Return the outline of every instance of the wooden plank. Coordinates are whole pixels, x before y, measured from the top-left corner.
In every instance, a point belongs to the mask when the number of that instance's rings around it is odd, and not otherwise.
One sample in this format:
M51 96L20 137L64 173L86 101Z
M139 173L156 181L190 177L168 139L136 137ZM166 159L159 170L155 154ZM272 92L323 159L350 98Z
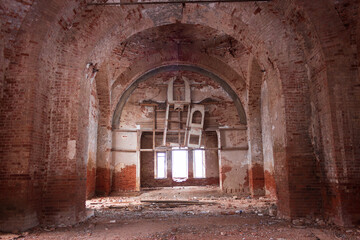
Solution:
M167 136L168 125L169 111L170 105L168 102L167 106L165 118L165 125L164 129L163 142L164 147L166 144L166 136L167 138L166 134Z
M245 126L243 127L239 127L235 128L237 127L231 128L223 128L219 127L218 129L222 131L227 131L236 130L234 131L239 130L247 130L247 127Z
M139 129L137 132L137 149L136 153L137 157L136 174L136 190L139 191L140 191L140 185L141 187L140 180L140 156L141 140L142 133Z
M112 152L129 152L136 153L137 151L137 150L123 149L111 149Z
M213 204L217 204L217 202L209 201L194 201L188 200L190 201L184 200L141 200L142 203L150 203L167 204L172 204L189 205L196 205Z
M154 107L159 105L160 104L150 103L139 103L140 106L149 106Z
M225 174L222 174L222 159L221 152L222 151L218 150L218 158L220 174L219 175L220 189L223 190L223 179L224 181L223 176ZM222 145L221 142L221 134L220 130L216 130L218 143L218 147L220 150Z
M235 130L246 130L246 128L211 128L207 128L203 131L208 132L215 132L218 130L222 131ZM113 129L114 132L136 132L139 130L133 129ZM151 128L142 128L144 129L139 129L143 132L151 132L154 130ZM161 129L157 128L156 130L157 134L159 132L164 132L164 129ZM178 132L178 130L168 130L166 131L170 133L173 132ZM185 132L186 130L181 129L181 132ZM185 123L184 121L183 123Z
M156 127L156 106L153 106L153 135L152 144L154 150L155 148L155 143Z
M244 150L248 150L248 146L244 147L222 147L221 150L224 151L229 151Z
M231 147L213 148L188 148L188 151L195 150L200 150L209 151L213 150L230 151L237 151L248 150L248 149L247 145L246 147ZM162 148L148 149L141 149L137 150L127 149L111 149L111 151L118 152L134 152L134 153L138 151L143 152L162 151L168 150L172 150L172 148L170 147L160 147Z
M181 111L179 111L178 114L178 125L179 123L178 128L178 141L179 147L181 145L180 141L181 137L180 133L181 125Z
M141 1L131 2L133 1L125 2L119 2L99 3L89 3L86 5L91 6L114 6L135 5L152 5L157 4L155 5L168 4L199 4L220 3L231 3L252 2L268 2L272 0L220 0L216 1L212 0L174 0L172 1Z

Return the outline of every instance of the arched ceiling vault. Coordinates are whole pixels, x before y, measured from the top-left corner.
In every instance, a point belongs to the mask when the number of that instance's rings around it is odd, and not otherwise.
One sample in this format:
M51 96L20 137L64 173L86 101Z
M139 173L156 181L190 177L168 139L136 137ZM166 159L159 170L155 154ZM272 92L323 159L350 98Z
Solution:
M311 36L310 42L316 40L311 23L306 23L302 29L295 29L291 22L283 20L286 17L296 22L296 16L301 15L305 22L309 21L295 1L288 1L275 1L263 3L213 4L196 4L176 5L109 7L87 6L82 3L71 2L60 6L58 2L46 1L46 5L38 2L32 6L34 11L42 12L38 22L32 22L27 18L23 21L22 32L29 32L36 29L43 29L43 37L46 41L40 46L41 50L38 54L41 59L46 59L55 54L59 57L52 58L51 63L60 64L65 61L69 61L75 69L85 69L86 63L91 62L97 63L100 68L103 62L107 60L113 51L122 43L126 43L128 38L147 29L176 23L191 24L212 29L230 37L243 45L245 51L253 53L263 67L270 71L274 70L281 74L283 67L279 70L278 64L285 65L289 54L294 55L293 62L304 62L304 56L293 50L292 46L310 47L302 45L303 39L290 39L288 36L297 31L302 31L295 35L302 35ZM58 14L48 17L45 13L50 9L57 9ZM50 67L43 72L54 75L54 71ZM54 46L53 42L59 42L58 47ZM30 8L29 18L33 15ZM52 66L46 63L42 66ZM45 26L38 26L44 22ZM107 72L115 72L114 69ZM45 63L40 61L39 65Z
M142 77L146 73L165 66L192 66L197 69L204 69L212 74L225 81L233 93L237 94L236 99L240 98L241 103L246 104L246 86L245 77L249 54L247 50L235 40L226 34L220 33L213 29L197 25L183 24L173 24L149 29L134 35L118 45L113 52L106 64L114 70L110 79L116 79L111 81L111 100L112 104L111 108L113 112L119 100L126 89L130 88L135 80ZM246 119L242 119L242 123L246 123Z
M221 62L230 66L245 80L245 77L249 52L243 45L227 34L205 26L194 24L186 24L176 23L148 29L131 36L124 41L119 43L114 49L108 59L108 64L112 65L114 69L114 79L124 71L139 61L146 62L172 61L188 61L192 62L196 61L203 62L203 59L210 58L218 64ZM119 83L114 82L112 88Z
M34 1L31 7L27 8L13 27L13 31L5 36L6 46L14 45L10 59L5 62L22 62L17 66L11 66L11 71L7 71L6 77L17 79L24 84L24 89L37 89L31 92L33 101L43 94L51 94L53 99L62 92L75 92L68 95L77 95L76 91L84 91L82 87L76 88L65 86L66 90L62 91L48 91L57 82L67 83L64 80L78 84L83 78L87 62L97 63L100 70L119 44L124 43L131 37L148 29L176 23L198 25L206 27L225 34L243 45L246 50L254 55L261 67L281 82L277 90L281 95L284 90L283 85L294 86L305 83L312 77L327 78L327 70L325 62L328 57L332 58L332 48L326 46L327 33L330 28L346 33L340 17L334 8L334 2L329 0L313 1L288 0L284 1L276 0L264 3L243 3L199 4L169 5L110 7L86 6L86 2L70 1L65 3L55 1ZM342 43L339 48L350 49L350 41L346 34L334 35L333 41ZM83 106L76 108L77 104L69 104L63 106L72 108L70 115L76 116ZM107 72L109 77L118 78L112 74L120 75L122 71L118 72L110 66ZM33 81L22 81L23 75L19 74L23 68L34 69L26 73L26 78ZM228 58L221 58L226 64L231 65ZM286 87L287 94L291 94L294 89ZM322 16L327 16L326 21L322 21ZM291 109L292 106L284 106L284 109ZM323 6L318 12L317 5ZM239 73L238 67L233 69ZM106 90L110 92L111 86Z
M274 1L262 3L212 4L188 4L183 7L179 5L167 6L145 6L110 7L86 6L86 2L71 1L64 3L57 1L34 1L32 5L27 5L23 11L28 13L17 17L18 21L13 23L14 32L20 28L18 36L19 47L22 39L29 39L26 33L39 32L30 42L36 42L41 39L47 40L32 50L38 51L31 55L44 57L55 52L60 52L64 55L69 54L74 46L80 52L72 57L85 69L86 62L91 61L101 63L105 60L120 42L125 42L128 37L149 28L179 22L207 26L227 34L243 44L247 50L252 52L259 61L262 66L270 71L274 64L281 63L281 52L289 52L286 42L293 41L295 45L306 50L313 59L317 59L313 54L322 54L318 47L316 29L307 13L310 11L302 1L291 0L287 1ZM323 0L322 5L331 5L331 1ZM61 46L57 48L52 47L54 42L59 42ZM294 39L288 39L294 33L300 38ZM61 49L70 49L64 53ZM317 64L317 62L313 61L312 64Z
M296 82L301 78L301 84L321 72L326 77L325 59L332 52L324 51L319 38L326 39L327 25L337 29L341 28L341 20L334 8L334 2L329 0L313 1L288 0L284 1L277 0L263 3L238 3L169 5L110 7L86 6L86 2L70 1L65 3L54 1L34 1L31 7L26 8L13 27L13 31L5 36L6 46L15 45L14 50L8 62L15 62L18 58L21 64L13 67L6 74L8 78L22 79L22 75L18 74L23 68L34 69L26 74L26 78L34 80L24 83L24 89L36 88L33 95L49 94L52 85L63 80L82 82L87 63L92 62L98 64L99 69L104 71L103 66L119 43L125 43L130 37L149 29L175 23L198 25L209 28L227 35L239 43L258 60L261 67L284 84L288 84L288 78ZM117 79L112 74L120 75L122 71L118 72L110 66L107 70L108 78ZM75 115L83 108L73 104L68 104L73 108L71 114ZM346 47L349 41L342 41L346 34L336 37ZM66 91L86 91L81 88L68 88ZM325 10L328 17L326 22L319 20L324 14ZM63 91L54 91L50 94L55 97ZM221 58L226 64L231 65L228 58ZM316 5L326 6L317 11ZM278 92L283 93L281 84ZM289 95L294 89L287 89ZM46 87L37 87L36 83ZM239 73L238 67L233 69ZM111 86L106 90L110 92Z
M358 62L354 60L359 52L359 28L354 31L346 27L353 20L345 18L338 0L277 0L261 3L228 3L107 7L87 6L88 0L42 0L24 1L2 0L0 4L0 10L8 15L1 16L1 34L0 48L4 54L0 59L2 66L0 77L1 109L1 122L5 127L0 132L4 139L15 143L16 147L4 153L3 158L12 160L5 169L11 169L21 163L33 177L37 169L45 169L46 188L55 182L61 185L68 183L68 176L78 176L79 184L86 176L76 174L77 169L83 169L87 153L90 87L90 79L85 77L86 65L92 61L104 75L100 78L107 81L97 94L111 97L110 91L122 88L120 92L129 87L141 74L156 68L160 62L203 64L216 73L214 63L219 62L236 72L240 78L222 78L235 92L237 83L247 75L241 59L251 52L258 61L261 69L265 70L268 89L272 96L271 109L275 114L270 116L273 141L277 181L281 183L277 189L279 202L279 211L283 216L313 215L307 204L320 199L309 193L319 192L317 188L308 189L303 181L307 179L303 174L293 174L291 168L307 175L309 186L316 175L307 169L314 164L312 139L308 130L311 125L318 127L319 146L315 150L326 163L328 183L340 183L323 190L347 188L347 179L359 179L354 164L359 151L352 146L359 146L358 121L359 103ZM130 44L129 39L150 29L156 29L171 24L178 24L195 26L200 35L228 39L224 44L226 50L224 56L215 51L201 51L181 56L175 47L189 45L188 34L180 35L180 39L167 39L168 45L153 49L153 54L143 54L126 50L125 43ZM66 196L83 199L83 193L75 188L66 188L61 200L52 190L38 195L42 198L33 198L43 202L42 209L71 209L69 212L85 213L85 206L78 201L68 202ZM345 213L354 213L353 197L356 189L348 192L341 191L325 199L329 202L342 202L329 213L338 218L341 223L351 222L352 218ZM356 14L359 7L359 0L347 0ZM42 216L42 221L52 223L58 215ZM75 145L75 155L70 157L63 151ZM80 219L73 213L66 223L75 223ZM121 55L121 43L128 54L138 54L134 57ZM206 50L222 45L221 40L213 45L204 45ZM30 188L28 193L31 198L40 188ZM107 60L118 57L121 64L113 64ZM298 205L304 198L301 188L308 193L306 201ZM110 131L111 118L108 124L98 124ZM150 50L139 45L131 49ZM99 101L117 106L115 101ZM141 68L141 60L149 63ZM129 72L132 78L123 77ZM23 143L18 145L20 135ZM164 50L169 55L161 55Z
M121 114L124 106L127 100L136 88L138 84L156 75L156 74L168 71L179 71L183 70L188 71L199 73L212 79L216 82L227 92L234 102L236 108L238 112L238 115L240 119L240 123L246 124L246 118L245 111L237 95L227 83L222 79L218 76L213 73L208 71L205 69L195 66L181 64L173 65L162 66L151 70L142 75L136 79L134 83L127 88L121 96L117 104L113 116L112 127L116 129L120 122Z
M128 15L128 20L132 20L132 24L114 26L108 34L100 39L89 58L94 62L98 62L100 67L105 54L107 59L118 59L109 73L110 83L114 82L109 91L119 86L126 90L132 78L124 79L121 75L131 69L137 69L138 73L146 71L135 64L139 61L157 62L166 61L188 61L194 59L198 60L197 54L191 48L189 56L180 55L186 53L186 46L192 46L208 58L216 58L233 68L242 78L246 78L246 67L242 67L243 63L247 64L247 58L250 52L258 59L260 64L269 74L283 81L287 79L306 79L307 75L305 65L306 59L301 47L309 47L302 44L304 39L298 38L292 39L287 36L294 35L299 36L291 23L285 22L275 10L280 11L280 6L276 4L259 4L250 3L241 5L220 4L215 8L210 5L192 5L167 7L159 6L152 8L145 7L133 9L133 14ZM296 5L292 2L286 2L282 10L288 8L287 14L298 15L301 10L291 11ZM216 47L221 45L221 40L225 40L227 49L222 56L216 51ZM211 43L210 38L214 39L214 51L207 51ZM311 28L311 24L303 26L304 35L309 33L305 28ZM196 34L190 37L185 26L192 26L189 31ZM114 98L111 105L115 106L119 98ZM280 84L278 91L279 96L282 92ZM313 39L308 40L312 41L317 37L310 34ZM290 68L289 63L295 63ZM259 10L260 14L253 14ZM316 44L309 46L315 48ZM321 54L317 50L315 54ZM120 85L120 79L124 80ZM156 32L151 29L158 29ZM207 36L207 40L203 41Z

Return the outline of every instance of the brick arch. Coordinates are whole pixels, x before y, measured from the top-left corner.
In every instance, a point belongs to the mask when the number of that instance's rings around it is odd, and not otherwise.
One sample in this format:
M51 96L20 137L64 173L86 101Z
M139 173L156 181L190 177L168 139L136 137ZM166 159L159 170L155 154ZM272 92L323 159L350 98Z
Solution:
M360 155L349 147L359 145L357 122L349 116L349 111L360 112L357 105L346 106L359 95L350 98L357 88L353 81L344 88L340 88L343 69L349 68L349 41L342 45L326 46L329 42L327 25L331 26L332 43L340 42L347 35L335 13L330 11L331 1L275 1L269 5L244 4L242 9L233 5L221 4L217 8L195 5L186 7L184 18L172 20L164 18L157 21L147 17L140 18L140 10L136 8L127 8L118 11L99 8L95 11L87 9L77 1L53 1L38 2L31 7L22 24L20 30L12 35L16 43L10 46L12 53L11 62L5 74L10 85L4 87L11 98L3 99L8 109L1 108L1 122L12 127L1 130L1 135L9 138L14 149L1 157L11 159L13 166L26 162L31 166L47 166L50 174L37 178L34 174L34 169L22 170L28 181L20 181L9 176L8 180L21 185L31 198L19 212L26 212L28 216L32 216L27 227L35 226L40 218L56 223L67 222L63 216L70 216L70 222L77 222L84 213L83 198L81 191L77 191L77 185L64 190L64 198L70 195L74 202L65 202L51 213L59 216L55 217L41 213L40 206L33 205L39 198L38 190L31 187L39 183L45 189L50 189L55 186L54 182L77 182L82 190L83 182L75 172L55 174L57 165L68 161L65 156L61 156L62 149L67 149L67 138L78 140L76 157L70 161L73 166L81 168L85 150L83 146L87 138L82 136L86 127L76 121L86 114L86 105L82 105L80 97L74 100L70 96L78 95L86 98L89 91L83 78L83 71L87 62L92 61L101 63L111 50L112 45L144 29L177 21L206 25L226 32L246 45L258 59L260 66L269 71L268 79L282 83L271 87L272 91L278 85L285 99L291 99L294 92L297 97L293 102L283 103L278 99L279 104L273 108L278 109L283 119L274 127L279 128L285 123L288 133L282 132L275 135L277 151L275 153L280 165L284 165L284 180L290 184L279 190L293 189L298 179L294 178L286 179L290 174L288 164L292 164L290 170L298 164L305 169L301 158L313 159L307 134L298 134L297 128L304 132L309 122L303 119L309 115L309 103L308 96L313 97L319 87L324 99L314 97L317 109L325 109L326 117L319 120L324 147L318 149L326 154L325 147L332 150L324 158L335 166L346 161L336 149L338 142L350 160ZM290 202L290 198L283 200L289 204L288 210L279 209L288 216L296 216L303 209L296 201ZM331 186L336 197L329 201L338 202L346 198L359 189L359 185L355 184L350 193L336 191L338 186ZM343 212L351 212L352 208L332 214L330 205L330 215L338 216L338 222L343 222ZM342 129L352 131L352 138L341 140ZM294 108L305 114L300 119L301 124L297 125L298 116L291 116ZM10 172L18 170L1 160L4 171ZM126 18L126 9L138 10L139 14ZM25 142L26 148L20 149L16 141L20 135ZM294 86L303 85L312 85L299 93ZM307 146L303 149L296 146L304 137ZM344 118L336 112L337 108L347 110ZM56 195L44 194L46 200L56 200ZM291 193L291 198L296 199L301 195L301 191ZM347 101L334 97L349 93ZM346 79L358 79L354 73L348 73ZM67 132L60 136L53 133L65 128ZM22 201L22 196L15 195L11 201ZM345 222L357 220L359 212ZM36 108L31 117L25 116L24 111L28 113ZM346 50L342 58L335 55L342 52L342 48ZM36 145L30 141L33 136L37 136ZM302 151L307 152L308 156L295 155ZM67 121L59 119L63 113L67 117ZM340 188L344 188L350 183L342 182ZM305 107L298 104L305 98ZM19 219L15 219L13 226L18 226ZM337 66L341 67L336 71L328 70ZM23 68L31 70L24 75ZM18 91L26 93L22 96L17 95ZM355 164L348 160L349 168ZM43 183L32 179L44 179ZM293 27L305 22L300 28ZM1 198L1 203L10 201ZM16 131L19 135L15 136L11 133ZM43 44L39 44L44 39L48 40ZM56 85L61 85L60 90L56 89ZM117 18L117 14L121 16L121 21ZM118 27L120 21L125 24ZM343 203L338 209L344 209ZM294 39L293 34L300 38ZM336 173L343 174L338 169ZM327 138L332 139L328 144ZM295 213L289 209L296 209Z
M357 71L352 67L355 63L351 41L351 28L346 28L346 22L335 8L335 2L327 0L317 2L305 1L295 1L307 14L313 27L316 28L316 36L321 53L323 59L312 58L312 51L307 57L309 64L310 95L312 99L312 113L311 128L315 152L318 163L321 167L323 180L322 188L324 216L330 221L339 225L349 225L358 223L360 219L360 209L351 207L360 200L359 190L360 186L359 172L350 170L354 167L354 159L359 158L360 152L350 147L360 144L359 135L360 131L356 113L360 113L360 107L357 103L359 94L359 79ZM350 5L359 8L359 1L349 1ZM338 176L342 176L347 175L346 180L340 180ZM347 140L342 137L346 132L349 133ZM351 191L344 190L351 186Z
M124 91L132 84L134 80L144 73L154 68L161 66L182 64L185 65L194 65L214 73L227 82L227 83L236 93L243 105L246 103L246 83L242 76L240 75L232 68L224 62L214 57L201 53L194 49L188 49L188 51L179 58L174 59L170 54L153 54L150 58L142 59L134 63L118 76L111 86L112 98L112 103L114 103L111 107L112 113L115 109L116 105Z
M304 84L305 75L303 64L304 60L302 55L300 54L300 50L296 50L296 41L282 42L283 38L278 39L278 37L273 36L273 41L280 44L275 46L270 39L268 42L262 41L258 38L254 38L254 32L251 32L249 28L244 25L241 20L237 17L232 18L230 11L235 9L221 9L223 12L214 16L208 11L200 12L200 10L196 10L193 16L191 15L181 22L189 24L196 24L193 17L197 16L199 21L196 23L215 29L220 30L224 24L227 28L222 30L244 44L247 48L251 49L259 59L260 65L268 71L270 79L274 82L271 86L276 91L276 106L272 107L272 111L276 111L279 119L273 119L273 122L277 129L284 129L276 132L277 136L273 145L277 146L278 154L276 166L284 166L289 161L283 153L287 143L286 138L288 138L285 127L291 121L297 121L296 116L286 116L285 112L286 110L282 87L284 83L290 86L297 79L301 79ZM289 174L290 169L286 167L285 169L278 169L277 173L278 181L282 184L279 192L283 195L279 199L280 210L284 216L290 216L292 209L290 206L291 193L289 193L289 188L287 179ZM304 93L306 89L300 91L296 94L300 99L297 100L293 99L294 102L300 102L305 99ZM285 32L280 29L284 25L279 20L279 24L275 27L274 32ZM300 64L287 68L288 63L287 58ZM283 55L283 44L288 48L287 55ZM287 94L290 98L292 94L292 88L289 86ZM210 23L205 20L211 16L215 20ZM301 116L302 121L305 126L306 123L306 116ZM287 83L283 79L292 78L294 81ZM293 105L299 108L306 108L308 105L302 106L298 105ZM208 9L200 5L199 9ZM270 60L279 56L279 60ZM300 113L306 110L299 110ZM235 27L236 23L240 26ZM300 136L297 132L295 134ZM252 9L253 6L248 8Z
M121 116L122 110L127 100L136 88L138 84L159 73L169 71L180 70L184 70L196 72L209 77L219 84L229 95L233 100L237 110L240 119L240 123L246 124L246 117L244 109L240 100L237 95L231 87L225 81L215 74L203 68L197 67L199 66L176 64L178 65L167 65L152 69L148 71L136 79L124 92L118 102L115 109L112 120L112 127L115 128L119 125Z
M270 89L280 88L286 99L292 100L282 103L280 99L278 106L273 109L284 109L282 121L277 125L274 118L275 128L280 128L283 122L287 132L278 133L274 143L277 149L275 153L276 159L282 159L276 164L284 167L277 176L283 175L280 181L290 184L279 191L290 197L280 204L288 206L280 210L285 215L293 217L303 214L303 209L298 202L291 200L301 196L301 191L294 192L291 187L305 177L299 174L299 179L293 175L289 181L290 171L300 164L303 168L307 168L301 158L306 158L312 169L305 178L316 176L319 170L315 165L314 152L309 134L301 129L307 129L310 124L320 125L320 138L330 151L326 152L323 145L315 151L324 151L322 162L328 161L334 163L341 160L341 156L337 156L338 161L328 154L334 154L335 142L339 140L341 133L337 132L339 127L342 123L335 119L336 102L342 104L340 99L335 101L330 98L335 96L333 89L339 83L341 76L335 72L329 71L329 67L336 69L336 64L346 70L351 64L347 59L351 54L349 40L345 37L347 35L334 11L328 11L331 7L330 1L312 2L308 4L298 1L287 1L283 9L279 8L276 16L278 21L283 21L283 23L273 25L284 27L295 34L298 38L285 43L282 38L278 39L273 38L264 43L260 44L255 40L253 44L245 44L249 47L255 46L253 52L258 58L260 64L267 72L268 82L272 79L280 79L280 84L269 85ZM329 114L310 123L310 104L315 104L314 115L319 109L323 109ZM337 211L335 206L327 206L329 215L338 223L343 224L342 213ZM328 32L332 32L334 37L332 41L344 43L337 47L327 46L323 43L328 41ZM345 194L338 191L336 186L330 186L336 197L329 202L338 202ZM229 34L240 40L247 42L252 38L242 39L243 34L233 33L229 29ZM319 213L316 209L321 209L321 204L317 199L308 210L312 209ZM296 143L300 141L305 138L307 149L300 149ZM258 18L250 18L251 12L243 18L255 24ZM341 51L342 46L346 51L341 57L332 55ZM349 127L357 124L343 125L355 133L359 130ZM348 72L346 77L356 79L355 74ZM335 130L334 141L326 142L326 138L333 139L331 134ZM258 33L258 39L266 39L262 33ZM347 111L346 123L354 121L350 119ZM344 109L355 109L359 106L348 106ZM305 156L299 156L298 152L307 152ZM275 46L271 53L265 52L273 46ZM295 108L301 115L292 114ZM347 87L345 91L356 92L356 87L351 91ZM325 60L327 59L334 63L329 65ZM316 92L318 88L322 89L320 95ZM300 85L306 87L302 89L296 88ZM328 21L320 21L324 16ZM274 33L281 32L276 30L273 26ZM348 96L357 96L355 92ZM313 191L318 191L319 187L315 187ZM331 31L325 26L332 26ZM322 9L318 13L314 9ZM352 137L354 141L358 141L356 137ZM316 183L318 179L310 180ZM327 7L323 10L320 5ZM329 129L322 126L329 125ZM342 149L346 145L341 143ZM328 78L331 84L329 89ZM234 9L229 8L228 13ZM280 136L286 136L282 140ZM349 146L352 142L346 142ZM295 94L297 99L292 98ZM342 92L337 88L337 92ZM287 189L291 189L290 194ZM263 22L258 21L259 25ZM338 73L343 72L339 69Z
M106 25L106 20L110 20L120 12L102 9L97 11L90 16L85 23L81 22L76 26L77 21L82 17L73 16L66 19L59 19L60 14L54 13L47 15L43 12L46 5L37 5L44 22L43 29L36 22L29 26L24 25L24 32L29 34L23 38L25 42L39 42L47 36L48 32L52 33L44 45L37 45L29 58L24 57L24 63L13 72L20 71L23 66L34 70L41 65L46 66L37 72L36 69L32 75L33 82L46 83L47 88L39 88L35 99L42 98L42 94L50 100L50 104L44 103L43 105L33 102L40 111L43 107L49 109L50 115L48 122L38 125L48 126L51 131L47 134L46 129L39 131L30 131L28 135L39 134L46 137L42 144L50 149L47 156L42 156L38 159L45 159L45 164L49 166L49 175L45 183L47 189L55 188L54 182L63 182L65 187L68 180L76 183L74 187L62 189L62 197L73 196L72 201L62 201L62 206L58 206L50 213L43 212L42 221L58 223L65 222L70 223L75 222L83 217L85 209L82 202L84 198L82 191L77 191L77 185L82 189L84 185L83 175L77 176L77 171L85 170L82 162L86 151L85 147L86 137L86 122L76 124L79 118L87 115L86 101L89 91L86 81L82 81L86 63L90 61L102 63L102 59L109 55L108 52L112 49L111 45L126 38L130 35L150 27L171 23L177 20L163 20L156 22L148 18L134 19L135 23L127 21L124 16L125 27L121 24L119 28ZM268 61L267 49L271 49L271 43L266 49L261 41L266 36L262 36L257 40L256 34L250 31L248 26L237 16L231 18L231 12L224 12L234 10L233 8L223 9L216 14L216 21L210 24L207 20L214 17L213 11L208 7L200 6L197 10L190 7L186 9L186 18L183 22L207 25L219 30L223 30L233 36L237 40L246 42L247 47L255 52L262 52L260 62L271 70L272 63ZM44 209L51 207L51 202L58 200L59 196L48 191L43 197L49 201L44 201ZM75 141L76 157L68 161L67 156L61 155L61 149L72 149ZM69 15L75 8L55 5L53 9L62 9L65 16ZM67 170L57 172L57 166L65 162L71 164ZM255 10L256 5L246 5L244 12ZM35 29L41 29L41 34L29 38L30 32L36 32ZM62 136L54 134L61 129L66 129ZM69 216L71 220L63 220L62 216ZM270 53L270 58L276 58L276 54ZM198 22L194 19L198 16L202 18ZM259 43L262 49L254 47ZM18 81L22 81L22 77L17 77ZM44 120L48 117L44 112ZM87 41L82 41L85 35ZM72 209L78 209L74 214ZM119 13L127 13L125 10ZM114 34L114 28L118 33ZM19 50L20 56L23 50ZM33 63L37 63L35 69ZM49 161L53 158L57 161ZM281 48L276 50L282 52ZM35 88L32 85L29 89ZM81 11L81 7L76 9ZM119 25L117 20L115 25ZM29 21L33 20L29 17Z
M59 67L62 61L56 62L57 54L56 46L52 40L56 39L66 23L64 17L69 21L75 19L73 9L82 9L85 5L77 1L69 2L60 1L26 2L19 2L9 1L4 9L17 8L9 17L15 26L8 27L12 30L4 42L6 50L5 80L4 91L7 95L1 96L0 118L2 123L10 127L1 129L1 135L9 139L7 143L13 146L0 158L11 159L7 164L1 164L2 171L7 172L6 181L0 181L3 184L7 184L6 191L2 192L0 199L1 205L0 229L4 231L24 230L43 223L70 224L83 220L86 216L85 207L80 203L85 195L85 186L80 178L85 175L85 169L81 166L83 174L79 176L70 170L70 166L56 170L61 163L63 157L56 158L61 155L66 156L61 149L67 149L67 145L73 158L74 148L78 150L82 147L71 142L78 133L66 127L61 135L55 136L49 132L57 132L56 125L55 115L61 115L61 111L56 110L56 103L51 96L60 81L55 81L56 76L60 79L65 75L63 70L67 67ZM83 158L85 150L76 151L74 158L81 160L72 164L74 170L78 168L78 164ZM57 141L61 139L69 139L70 135L73 135L69 143ZM68 108L70 101L64 101L61 108ZM51 64L59 73L52 76L48 73L54 73ZM61 187L56 188L54 182L62 182ZM67 91L62 85L58 90L63 93ZM78 185L84 188L83 192L76 191ZM11 175L20 173L25 177L21 178ZM20 148L18 142L19 136L23 140ZM73 106L68 112L77 112ZM5 31L5 25L1 25L1 32ZM64 114L63 117L68 118L70 114ZM68 185L69 181L73 183L74 187ZM53 204L62 200L63 204ZM51 124L51 118L55 121ZM45 210L50 208L54 211ZM15 165L20 166L14 169Z

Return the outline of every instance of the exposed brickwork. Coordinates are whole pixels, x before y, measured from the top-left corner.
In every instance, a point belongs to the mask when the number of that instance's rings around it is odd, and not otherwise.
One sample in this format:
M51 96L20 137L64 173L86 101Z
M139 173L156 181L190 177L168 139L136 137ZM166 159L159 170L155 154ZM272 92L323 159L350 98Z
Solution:
M113 182L112 190L116 192L127 191L136 191L136 165L131 165L124 167L120 172L116 172L114 175Z
M189 152L188 171L188 179L185 181L177 182L172 179L172 168L171 159L168 155L167 162L167 179L155 179L154 168L154 156L153 152L141 152L140 175L141 187L162 187L185 186L194 186L215 185L219 185L219 165L217 151L212 150L205 152L205 172L206 178L193 178L193 159L192 152ZM213 147L217 146L217 139L216 134L211 133L207 133L204 147ZM143 135L141 145L144 148L152 148L152 135ZM157 141L161 141L160 137ZM166 154L171 154L171 151Z
M99 168L99 166L96 170L96 194L100 196L106 195L110 195L109 194L111 190L111 179L112 179L111 175L111 170L107 168Z
M219 130L218 133L220 139L222 151L221 149L220 154L220 169L221 187L225 192L230 193L235 193L246 196L250 195L249 180L249 172L248 147L248 140L246 128L240 128L238 129ZM226 150L226 148L232 148L234 147L241 147L245 150Z
M261 114L261 87L264 73L252 55L249 59L247 73L248 95L247 111L248 123L248 135L249 149L248 153L249 167L248 175L249 174L250 191L253 196L261 196L265 194L264 171L263 144L262 137Z
M86 199L89 199L95 195L96 179L96 168L87 168L87 172L86 191Z
M248 123L246 137L241 140L250 144L247 156L225 153L218 156L223 160L220 178L230 191L250 192L260 186L262 180L260 167L264 168L264 183L266 193L273 195L275 191L278 202L279 215L289 218L304 216L321 216L339 225L359 224L360 210L357 206L360 201L360 86L359 78L360 46L359 2L355 0L342 1L320 0L275 0L263 3L239 3L193 4L161 6L91 7L78 0L20 1L2 0L0 4L1 29L0 48L0 231L24 230L39 224L48 225L72 224L85 219L85 199L94 192L95 166L88 167L90 155L96 165L96 194L110 194L112 183L120 189L122 184L112 177L112 169L124 183L134 178L133 169L122 173L112 167L112 144L111 121L113 112L122 94L138 76L154 68L168 64L182 63L201 66L223 78L235 92L246 109ZM94 112L99 113L98 124L90 118L92 111L89 104L92 92L91 80L98 68L96 87L99 105ZM249 71L249 58L252 54L263 74L261 82L254 72ZM97 65L93 72L85 66L91 62ZM134 189L133 180L125 184L127 189ZM94 134L99 138L92 143ZM231 182L237 182L238 186L231 186Z
M266 194L272 198L276 198L277 194L276 193L276 184L274 175L270 173L271 172L265 170L264 175L264 177L265 187L267 191Z
M253 164L249 169L249 173L248 171L249 177L250 188L253 196L259 196L263 195L264 189L264 169L262 165L258 164Z
M111 188L111 176L112 176L110 168L111 156L111 151L110 153L112 139L111 134L110 108L109 79L107 75L107 71L102 71L97 73L96 78L96 89L98 94L99 102L99 117L98 121L97 144L96 167L97 168L96 175L96 188L95 192L99 195L109 195Z
M87 165L86 170L87 168L86 185L86 199L92 198L95 194L96 182L96 159L97 153L96 155L97 150L98 122L99 103L98 100L95 82L94 79L91 79L92 82L91 87L91 93L89 105L89 117L88 140L88 146ZM88 74L90 77L94 75L91 68Z

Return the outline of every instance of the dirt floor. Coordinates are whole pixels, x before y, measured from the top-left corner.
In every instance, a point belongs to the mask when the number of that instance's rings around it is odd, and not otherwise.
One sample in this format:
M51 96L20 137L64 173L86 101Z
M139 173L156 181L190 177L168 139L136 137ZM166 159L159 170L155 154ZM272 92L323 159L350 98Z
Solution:
M276 208L275 201L267 198L252 199L248 197L242 198L222 195L218 189L213 187L183 187L162 189L102 198L95 198L85 202L91 216L86 222L69 227L45 228L38 227L27 232L19 234L0 234L0 239L166 239L170 240L191 239L244 239L266 239L271 240L310 239L314 240L319 239L360 239L360 227L348 228L343 228L327 225L322 219L299 219L288 221L276 218Z

